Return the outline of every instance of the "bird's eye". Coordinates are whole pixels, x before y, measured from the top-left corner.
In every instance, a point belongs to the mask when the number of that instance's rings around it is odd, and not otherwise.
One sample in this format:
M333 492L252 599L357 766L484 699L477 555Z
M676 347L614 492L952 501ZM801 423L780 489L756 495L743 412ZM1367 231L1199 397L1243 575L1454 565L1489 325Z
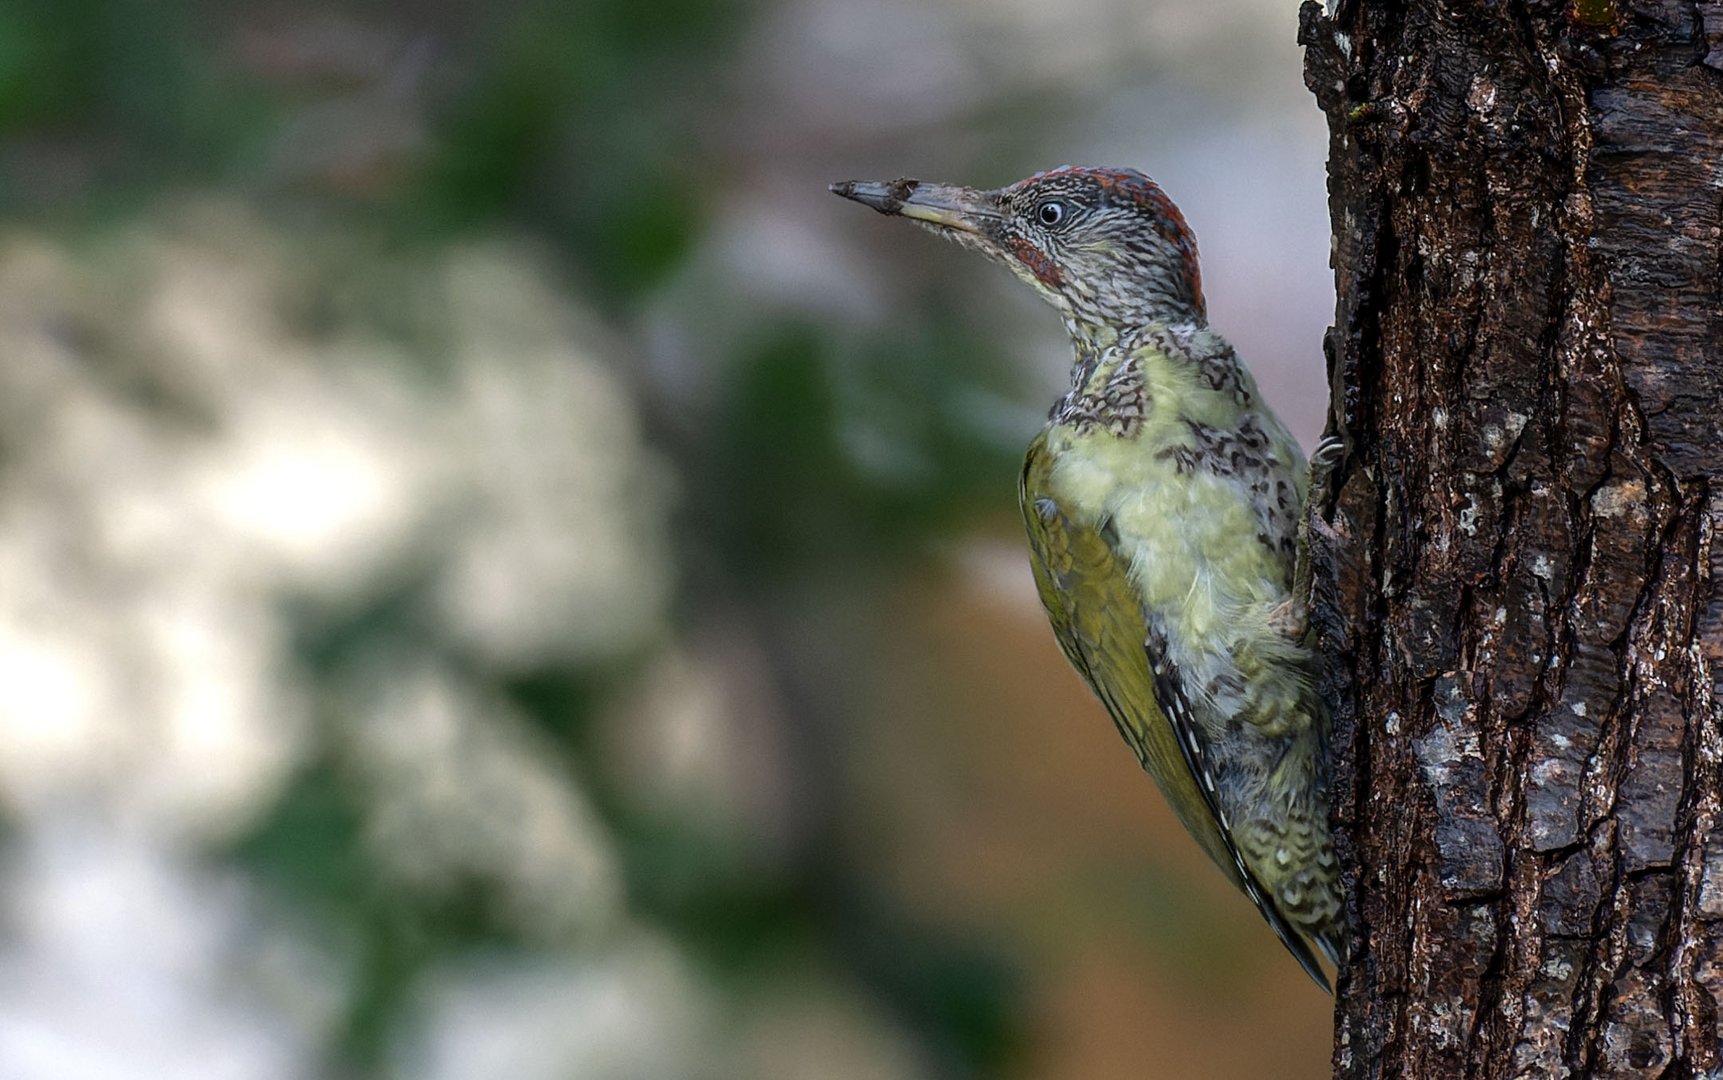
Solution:
M1050 200L1039 204L1035 211L1038 221L1044 226L1051 227L1059 225L1066 218L1066 207L1062 202L1055 200Z

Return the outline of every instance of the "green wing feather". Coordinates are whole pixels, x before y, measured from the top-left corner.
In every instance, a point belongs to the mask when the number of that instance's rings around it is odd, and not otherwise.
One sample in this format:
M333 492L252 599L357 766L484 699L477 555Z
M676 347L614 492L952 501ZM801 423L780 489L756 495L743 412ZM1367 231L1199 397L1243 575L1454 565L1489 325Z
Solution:
M1150 630L1126 564L1102 530L1074 521L1051 493L1048 477L1052 464L1041 437L1029 447L1018 490L1032 555L1034 580L1062 651L1100 699L1143 766L1156 781L1178 819L1210 858L1235 885L1247 893L1289 950L1311 976L1326 989L1328 982L1303 936L1288 922L1250 872L1220 824L1223 818L1211 792L1197 778L1204 772L1195 741L1182 741L1162 709L1162 695L1176 693L1176 681L1164 670L1165 661L1150 654ZM1157 681L1154 664L1163 663L1162 677Z

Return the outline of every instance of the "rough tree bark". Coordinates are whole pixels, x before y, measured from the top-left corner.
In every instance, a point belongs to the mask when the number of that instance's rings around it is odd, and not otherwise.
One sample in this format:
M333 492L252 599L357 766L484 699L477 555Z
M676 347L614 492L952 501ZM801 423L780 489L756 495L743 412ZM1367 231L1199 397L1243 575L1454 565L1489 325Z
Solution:
M1336 660L1323 682L1336 711L1336 820L1350 868L1361 945L1340 986L1334 1064L1345 1077L1723 1077L1723 734L1723 231L1723 0L1343 0L1330 12L1307 2L1300 21L1308 84L1331 123L1330 183L1339 305L1328 343L1334 399L1331 423L1350 448L1314 505L1318 569L1317 624Z

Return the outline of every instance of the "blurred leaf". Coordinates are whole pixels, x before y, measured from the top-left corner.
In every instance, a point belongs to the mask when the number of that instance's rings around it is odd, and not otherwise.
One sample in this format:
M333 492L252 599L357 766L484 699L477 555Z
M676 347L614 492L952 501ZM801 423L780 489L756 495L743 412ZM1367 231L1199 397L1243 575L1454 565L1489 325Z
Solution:
M1020 1049L1023 1025L1018 998L1018 975L1003 955L977 942L967 940L953 928L916 925L890 907L867 903L865 892L856 892L857 902L847 906L838 935L848 944L847 955L865 983L935 1047L943 1047L961 1061L964 1074L999 1075Z
M725 0L678 0L653 6L618 0L590 0L575 19L563 4L534 3L503 24L481 45L475 78L449 103L438 122L437 150L423 171L418 199L411 201L435 228L464 228L500 216L533 223L558 240L596 286L612 297L632 298L664 279L692 247L702 221L701 172L682 133L692 125L685 114L701 97L690 88L710 84L726 58L725 44L750 7Z
M263 92L223 64L216 33L222 8L200 4L161 5L137 0L17 0L0 11L0 129L19 140L0 153L0 199L42 201L57 207L70 201L98 209L124 204L167 183L206 183L227 177L238 163L255 152L274 110ZM51 163L48 178L35 175L45 159Z
M494 890L481 881L440 885L435 897L414 891L382 874L363 834L367 795L338 766L325 762L307 768L259 825L232 845L228 856L324 927L330 941L350 951L353 967L350 1006L339 1048L354 1063L367 1067L381 1062L394 1021L409 1000L419 975L436 960L482 945L515 941L510 922L495 910Z
M0 7L0 130L12 132L83 110L79 97L88 84L75 79L73 40L69 34L54 32L45 12L20 4Z
M625 294L637 295L660 283L687 256L699 234L701 215L688 183L664 174L647 174L634 183L615 183L581 202L577 213L567 217L568 236L589 271L602 272L610 286Z
M705 457L710 485L701 491L731 568L745 578L771 575L774 571L830 561L836 545L853 545L860 539L844 527L856 480L835 440L835 406L818 336L803 326L781 331L739 360L726 381L712 448Z
M878 560L918 548L921 542L982 511L1011 508L1020 447L1000 439L978 422L976 403L989 382L1002 382L1001 373L973 342L947 329L924 341L897 337L865 343L855 361L840 366L825 338L807 326L782 326L735 362L718 405L713 442L690 467L703 477L704 507L733 567L745 577L771 578L857 560Z

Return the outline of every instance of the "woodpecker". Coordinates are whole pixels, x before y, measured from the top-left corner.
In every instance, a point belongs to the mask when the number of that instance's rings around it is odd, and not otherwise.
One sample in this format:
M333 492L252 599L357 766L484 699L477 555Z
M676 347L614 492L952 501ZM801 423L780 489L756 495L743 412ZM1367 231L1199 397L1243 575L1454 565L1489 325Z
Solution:
M1341 886L1328 826L1326 717L1314 689L1300 525L1310 482L1303 454L1234 351L1207 323L1195 238L1178 209L1154 181L1131 169L1061 167L992 191L911 180L833 183L833 193L919 224L1003 264L1059 310L1075 352L1069 387L1028 449L1018 488L1037 589L1063 653L1100 699L1119 731L1200 848L1254 904L1304 969L1325 991L1330 986L1312 947L1338 968L1347 949Z

